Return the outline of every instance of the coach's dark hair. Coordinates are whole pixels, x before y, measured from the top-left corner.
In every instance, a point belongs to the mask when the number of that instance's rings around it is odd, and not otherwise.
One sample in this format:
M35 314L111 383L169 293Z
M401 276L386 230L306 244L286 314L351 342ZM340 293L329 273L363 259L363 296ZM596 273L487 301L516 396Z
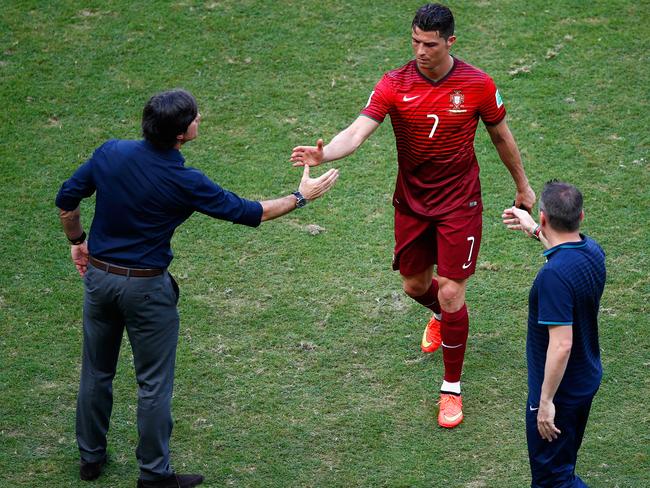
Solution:
M177 136L185 132L198 113L198 107L195 98L188 92L182 89L175 89L155 94L150 98L143 109L142 122L142 130L144 138L157 147L163 149L172 149L177 142Z
M417 27L423 31L438 31L440 37L447 39L454 34L454 27L455 27L453 14L449 8L440 4L426 4L418 9L412 23L412 28Z
M556 180L551 180L544 185L540 199L539 205L540 211L543 211L550 225L554 230L572 232L578 230L580 225L580 216L583 209L583 197L580 191L574 186L570 184Z

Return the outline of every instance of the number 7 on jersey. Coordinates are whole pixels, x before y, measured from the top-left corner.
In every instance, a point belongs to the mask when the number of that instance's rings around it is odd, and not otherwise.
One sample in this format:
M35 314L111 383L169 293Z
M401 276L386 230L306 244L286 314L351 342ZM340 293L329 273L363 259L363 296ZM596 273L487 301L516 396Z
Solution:
M435 114L429 114L428 113L427 118L432 118L434 119L434 123L430 133L428 137L431 138L432 138L435 132L439 122L439 117Z

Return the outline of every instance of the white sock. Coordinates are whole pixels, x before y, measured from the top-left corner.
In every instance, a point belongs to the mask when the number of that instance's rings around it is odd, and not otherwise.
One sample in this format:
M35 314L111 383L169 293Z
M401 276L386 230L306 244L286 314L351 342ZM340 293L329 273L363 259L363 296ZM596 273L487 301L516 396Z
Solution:
M461 394L461 390L460 381L456 382L448 382L443 380L442 386L441 387L441 391L442 391L450 393Z

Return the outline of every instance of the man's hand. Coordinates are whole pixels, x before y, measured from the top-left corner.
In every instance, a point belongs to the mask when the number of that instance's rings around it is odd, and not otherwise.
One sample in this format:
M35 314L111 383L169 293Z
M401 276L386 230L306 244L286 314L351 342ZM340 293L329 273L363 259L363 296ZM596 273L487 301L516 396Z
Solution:
M318 138L316 146L300 146L294 147L290 159L294 163L293 166L318 166L323 160L324 155L323 146L323 140Z
M304 169L301 181L298 189L306 199L310 201L318 198L327 192L335 183L339 175L339 170L332 168L318 178L310 178L309 164L304 164ZM322 151L322 140L319 139L321 151Z
M507 227L508 229L517 230L521 230L529 236L531 235L536 225L537 225L531 215L525 210L513 206L509 208L504 209L502 216L503 222Z
M528 184L523 190L517 190L514 206L518 208L522 208L530 212L534 205L536 200L536 196L534 192Z
M72 260L76 267L79 273L83 278L87 270L89 253L87 246L87 241L85 241L81 244L77 245L71 245L71 256Z
M550 442L556 439L561 432L554 424L555 410L555 406L552 401L540 401L539 408L537 415L537 426L541 437Z
M309 174L310 170L308 164L304 164L304 168L302 178L298 189L305 199L310 200L315 200L327 192L335 183L339 175L338 169L331 169L317 178L310 178ZM296 208L296 197L292 194L281 198L270 200L261 201L262 209L262 221L267 221L277 218L290 212Z

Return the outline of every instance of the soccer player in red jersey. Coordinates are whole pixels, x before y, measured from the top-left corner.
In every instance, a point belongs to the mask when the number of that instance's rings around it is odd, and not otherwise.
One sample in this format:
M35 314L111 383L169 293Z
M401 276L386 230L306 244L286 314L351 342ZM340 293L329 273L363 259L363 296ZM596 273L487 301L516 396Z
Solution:
M479 118L483 121L500 158L511 174L516 187L515 204L530 209L535 204L535 195L528 182L516 143L506 121L504 104L492 79L484 72L452 56L449 52L455 41L453 14L447 7L437 4L426 4L418 10L412 23L412 45L415 58L400 68L387 72L375 87L359 117L326 145L319 139L316 146L299 146L294 148L291 156L294 166L313 165L340 159L353 153L389 115L395 135L398 157L398 174L393 200L395 211L395 244L393 268L400 271L405 293L432 311L433 315L424 332L421 345L423 352L433 352L442 344L444 368L438 423L443 427L456 427L463 419L460 381L469 326L465 295L467 281L475 270L482 232L482 206L478 164L473 145Z

